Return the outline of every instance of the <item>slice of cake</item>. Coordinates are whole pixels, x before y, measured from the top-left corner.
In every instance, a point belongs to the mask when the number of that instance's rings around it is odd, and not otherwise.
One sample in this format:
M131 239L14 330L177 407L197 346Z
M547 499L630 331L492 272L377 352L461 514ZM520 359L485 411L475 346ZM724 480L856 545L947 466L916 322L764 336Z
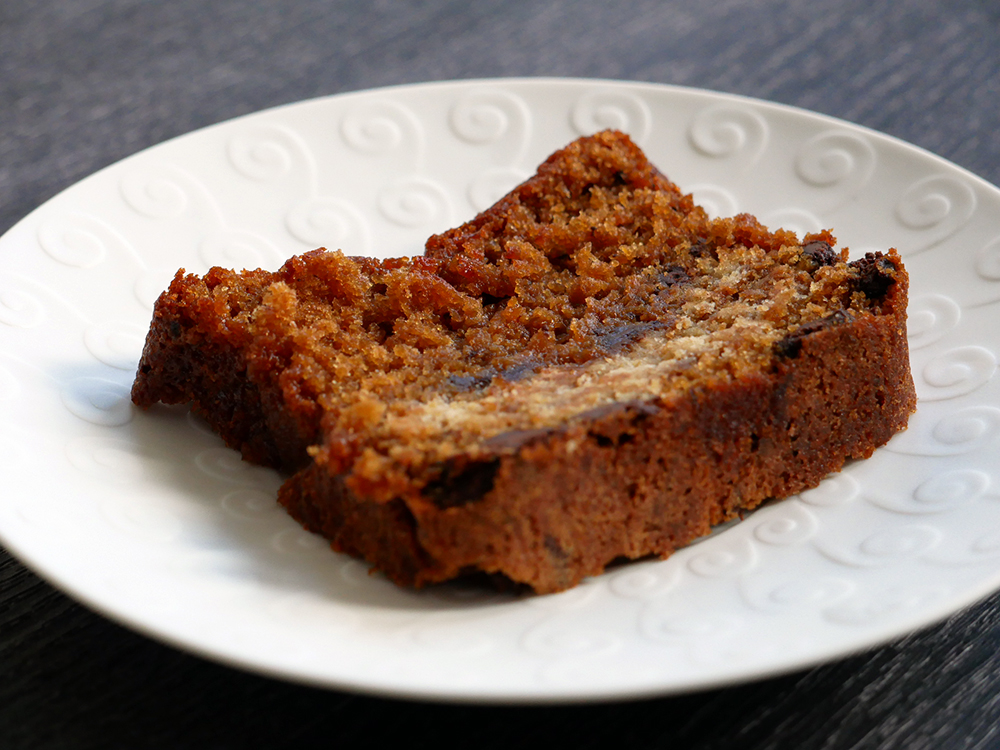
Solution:
M769 231L748 215L712 220L648 162L626 135L608 131L577 141L547 159L536 175L471 222L428 240L426 257L380 261L318 251L290 259L277 273L212 270L203 278L180 273L158 302L132 396L137 405L190 402L244 458L292 472L278 498L302 524L330 539L335 549L360 556L398 583L419 586L477 572L504 577L543 593L568 588L615 560L667 555L745 509L812 487L850 458L864 458L904 426L915 404L905 337L907 276L895 250L851 262L826 231L800 239L789 231Z

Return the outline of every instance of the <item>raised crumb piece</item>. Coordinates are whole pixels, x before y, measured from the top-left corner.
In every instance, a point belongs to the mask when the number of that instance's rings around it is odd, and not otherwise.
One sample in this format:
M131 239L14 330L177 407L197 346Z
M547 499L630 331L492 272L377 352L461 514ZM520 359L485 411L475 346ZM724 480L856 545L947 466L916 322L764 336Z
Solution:
M916 404L904 331L908 277L895 250L850 262L827 231L800 238L785 230L769 231L749 215L713 220L656 170L626 135L609 131L576 141L550 157L529 180L471 222L429 239L425 257L379 261L320 250L290 259L278 272L212 270L203 278L180 272L158 302L132 396L137 405L190 402L244 458L293 473L278 493L280 501L304 526L329 538L334 548L364 558L399 584L420 586L476 572L504 577L542 593L565 589L621 558L663 557L742 511L811 487L850 458L865 458L905 425Z

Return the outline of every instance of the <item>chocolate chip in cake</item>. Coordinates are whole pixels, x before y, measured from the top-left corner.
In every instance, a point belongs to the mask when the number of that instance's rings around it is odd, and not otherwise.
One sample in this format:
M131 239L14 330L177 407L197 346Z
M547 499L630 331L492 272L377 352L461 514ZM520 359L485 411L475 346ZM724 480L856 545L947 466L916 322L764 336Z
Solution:
M553 556L560 559L564 559L568 557L568 552L563 548L555 537L551 535L545 535L543 543L546 550Z
M634 343L649 331L654 329L663 327L659 321L654 322L632 323L624 323L619 325L609 326L599 331L595 331L594 336L596 348L609 354L619 352Z
M858 270L858 275L854 283L854 288L870 299L881 299L895 282L896 267L888 257L869 252L864 257L848 264Z
M524 359L504 368L500 373L500 377L509 382L516 382L532 375L540 369L542 365L538 360L532 358Z
M560 430L552 428L540 428L536 429L511 430L500 433L484 441L484 446L495 451L514 451L529 443L547 438L560 432Z
M455 374L449 375L446 381L460 391L474 391L484 388L490 384L495 376L495 371L490 368L479 374L464 374L466 375Z
M493 489L495 475L499 467L500 459L494 459L489 461L461 464L450 461L443 462L440 478L424 487L424 495L428 497L440 508L458 507L479 500Z
M683 267L675 265L670 265L663 272L659 274L659 280L664 288L668 288L677 284L690 281L690 275Z
M774 346L775 355L784 358L793 359L798 357L802 347L803 341L807 336L833 327L851 322L854 318L847 310L839 310L824 318L805 324L789 335L777 342Z
M660 413L660 408L655 403L636 400L629 400L610 403L595 407L577 415L576 419L596 422L611 417L626 416L633 422L637 422Z
M718 261L718 253L716 248L707 237L697 237L691 246L689 252L692 258L710 257L713 260Z
M838 256L832 248L830 244L824 241L818 240L807 243L802 246L802 257L811 268L809 270L811 271L817 268L834 264L837 260Z

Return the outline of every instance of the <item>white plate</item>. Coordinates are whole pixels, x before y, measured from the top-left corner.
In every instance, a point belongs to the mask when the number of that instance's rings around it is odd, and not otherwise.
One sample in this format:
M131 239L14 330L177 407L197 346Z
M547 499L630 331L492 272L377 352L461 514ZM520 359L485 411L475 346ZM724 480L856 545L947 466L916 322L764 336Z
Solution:
M88 178L37 209L0 240L0 539L21 559L80 601L151 636L231 665L313 684L389 694L475 701L548 701L662 694L736 682L811 665L867 647L937 620L1000 587L1000 493L994 461L1000 425L996 356L1000 348L1000 191L941 159L880 134L819 115L752 100L660 85L537 79L428 84L341 95L266 111L202 130L140 153ZM830 226L854 255L893 245L901 250L912 276L910 338L920 406L908 429L868 461L853 464L812 491L769 507L664 561L626 565L560 595L519 599L453 586L418 593L399 589L300 529L274 504L278 475L245 464L184 410L161 408L139 414L127 397L153 301L179 266L201 273L212 265L276 268L286 256L322 245L384 256L419 253L425 236L467 219L530 173L543 158L578 135L608 126L628 130L668 175L717 213L754 212L767 223L806 231Z

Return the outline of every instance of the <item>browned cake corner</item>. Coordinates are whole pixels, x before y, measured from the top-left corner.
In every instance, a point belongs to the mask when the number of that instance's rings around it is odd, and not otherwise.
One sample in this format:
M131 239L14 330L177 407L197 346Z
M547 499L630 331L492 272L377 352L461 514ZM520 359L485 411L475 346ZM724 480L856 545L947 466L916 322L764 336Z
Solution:
M905 336L907 275L895 250L850 262L827 231L800 239L786 230L769 231L748 214L713 221L655 169L625 135L606 132L578 140L545 161L536 175L472 221L428 240L426 257L376 262L319 250L290 260L277 273L212 271L203 278L179 274L157 305L133 394L137 404L190 402L246 459L296 472L280 489L280 501L307 527L328 537L335 548L364 558L399 584L420 586L474 572L500 575L544 593L567 588L618 559L666 555L746 508L814 486L850 458L864 458L904 426L915 404Z

